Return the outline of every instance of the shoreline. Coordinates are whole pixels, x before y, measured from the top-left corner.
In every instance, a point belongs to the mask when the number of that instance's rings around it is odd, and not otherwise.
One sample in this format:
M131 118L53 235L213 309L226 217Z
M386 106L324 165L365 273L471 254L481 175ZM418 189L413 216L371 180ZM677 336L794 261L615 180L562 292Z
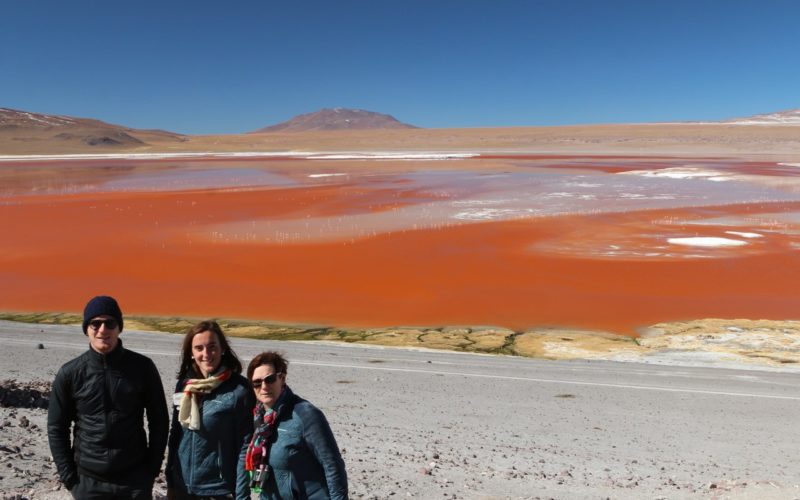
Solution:
M764 370L800 373L800 320L705 319L659 323L642 329L638 338L605 331L555 327L535 328L519 331L493 326L404 326L373 328L355 328L223 318L214 318L229 336L265 340L327 342L397 348L449 351L489 355L505 355L550 360L600 360L678 366L709 366L747 370ZM199 318L127 315L125 328L132 330L180 334L197 322ZM50 325L81 325L80 315L75 313L20 313L0 312L1 321Z
M0 309L22 311L76 311L79 306L70 297L93 295L96 291L84 278L90 267L115 277L114 291L133 310L151 315L196 317L208 313L224 318L274 318L282 321L243 322L243 335L425 347L559 359L667 359L663 351L711 351L786 367L798 363L778 342L764 353L745 339L732 347L730 335L761 328L729 321L718 325L701 319L695 332L719 337L691 341L701 345L679 347L693 332L666 333L671 342L654 348L652 339L633 340L640 328L656 328L664 322L690 318L794 318L797 292L787 270L798 267L800 164L674 160L648 154L645 161L614 155L612 160L566 156L488 156L440 161L388 161L340 159L253 161L246 158L208 161L139 160L116 162L103 159L0 164L8 180L3 228L14 237L5 246L6 295L0 298ZM88 224L122 228L90 264L84 256L93 253L95 243L74 229ZM765 326L771 343L780 340L781 326Z
M0 165L5 163L24 162L128 160L135 161L176 160L265 160L368 161L422 161L453 160L542 159L574 158L597 159L694 159L705 160L746 159L783 162L800 161L800 154L779 152L699 151L673 151L655 152L639 150L602 150L580 149L574 151L567 149L517 148L455 148L450 149L372 148L368 149L288 150L217 151L210 150L165 151L150 151L146 152L126 151L94 153L14 154L0 154Z

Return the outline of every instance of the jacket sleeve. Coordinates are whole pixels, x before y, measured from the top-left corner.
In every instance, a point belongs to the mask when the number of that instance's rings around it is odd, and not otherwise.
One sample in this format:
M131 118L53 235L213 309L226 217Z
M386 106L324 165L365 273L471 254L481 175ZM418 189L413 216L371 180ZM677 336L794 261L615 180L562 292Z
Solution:
M253 435L253 409L255 405L255 397L253 392L246 384L241 398L237 398L237 405L236 409L238 417L237 422L237 439L241 447L238 459L237 468L237 474L235 498L238 500L250 500L249 476L245 468L245 463L246 453Z
M170 431L168 441L167 463L165 467L165 473L167 488L171 488L175 486L173 483L173 476L171 472L172 467L174 467L177 460L178 449L182 435L182 428L178 421L178 408L173 406L173 411ZM178 381L175 390L176 394L181 389L181 381Z
M310 450L323 468L331 500L343 500L348 498L348 486L345 465L330 427L323 413L312 405L309 411L302 417L303 427L303 436Z
M62 367L57 374L53 383L50 395L47 422L47 427L49 446L61 481L67 489L71 489L78 481L78 475L70 435L70 428L76 417L75 405L72 393L72 384L69 376Z
M169 420L162 382L159 374L152 360L148 359L149 365L146 370L149 374L149 379L146 408L148 427L148 462L152 478L158 476L162 464L167 443L169 427Z

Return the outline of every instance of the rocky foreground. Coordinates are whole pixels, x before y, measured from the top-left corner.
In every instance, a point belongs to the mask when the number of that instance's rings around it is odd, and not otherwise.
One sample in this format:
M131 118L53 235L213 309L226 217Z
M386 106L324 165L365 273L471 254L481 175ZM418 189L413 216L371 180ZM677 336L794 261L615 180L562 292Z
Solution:
M800 486L789 450L796 450L798 435L786 418L798 409L793 392L790 372L797 370L800 347L800 323L789 321L708 320L656 325L637 339L593 332L554 329L523 332L484 327L413 328L354 330L228 322L225 329L240 337L329 341L317 343L284 343L291 359L304 361L293 368L293 388L325 408L345 454L353 498L781 498L798 498ZM73 318L49 319L67 326L27 325L6 338L7 354L0 365L8 378L0 383L0 499L71 498L58 483L46 440L46 405L51 377L59 366L86 347ZM191 320L132 318L126 322L126 345L154 356L167 386L172 377L180 336L137 333L148 320L179 331ZM731 390L691 366L721 367L721 379L749 385ZM251 353L275 343L236 338L237 352ZM464 356L453 358L445 350L515 354L511 356ZM595 364L597 359L679 366L669 370L637 364ZM573 361L553 363L521 359L521 355ZM383 349L380 344L437 349ZM165 491L162 477L153 493L161 499ZM474 364L488 370L463 377ZM612 375L618 367L632 366L630 374ZM774 371L780 382L767 382L766 371ZM769 394L750 399L764 387L772 387ZM337 347L365 343L369 349ZM581 375L575 384L560 381ZM659 381L675 372L672 382Z
M0 483L3 487L0 491L0 500L21 500L31 498L54 499L68 499L72 497L62 486L58 480L55 466L50 455L46 437L46 416L51 384L49 381L33 381L23 382L11 379L0 380ZM166 498L165 483L162 475L156 485L154 498Z
M69 494L62 490L60 483L56 479L56 470L46 446L46 411L50 389L50 382L19 382L15 380L1 380L0 385L0 483L3 487L1 498L5 500L29 498L70 498Z

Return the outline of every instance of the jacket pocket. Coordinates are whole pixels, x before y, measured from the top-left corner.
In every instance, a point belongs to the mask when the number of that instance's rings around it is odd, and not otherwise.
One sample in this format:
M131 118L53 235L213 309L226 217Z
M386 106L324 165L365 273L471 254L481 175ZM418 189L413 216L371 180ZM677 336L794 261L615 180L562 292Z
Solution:
M278 488L278 491L281 499L285 500L292 499L292 500L302 498L295 482L294 476L291 471L285 470L275 471L275 477Z
M111 394L113 405L121 412L126 415L135 413L142 407L144 398L143 395L144 391L142 386L135 383L130 378L123 378L116 374L110 378L111 388Z
M203 410L206 415L232 413L235 409L235 398L233 393L224 393L226 394L213 395L216 397L209 397L207 396L203 404Z

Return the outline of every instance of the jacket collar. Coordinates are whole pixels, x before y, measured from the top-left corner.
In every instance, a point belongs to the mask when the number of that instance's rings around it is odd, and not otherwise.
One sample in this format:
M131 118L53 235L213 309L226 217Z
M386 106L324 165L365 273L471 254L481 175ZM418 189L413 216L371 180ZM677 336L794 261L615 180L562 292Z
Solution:
M117 346L110 352L106 354L102 354L89 347L89 353L90 359L97 362L101 364L111 364L116 362L122 358L124 350L122 340L118 339Z
M281 414L285 411L283 407L290 407L293 406L289 403L294 400L294 395L292 391L286 384L283 391L275 405L273 409Z

